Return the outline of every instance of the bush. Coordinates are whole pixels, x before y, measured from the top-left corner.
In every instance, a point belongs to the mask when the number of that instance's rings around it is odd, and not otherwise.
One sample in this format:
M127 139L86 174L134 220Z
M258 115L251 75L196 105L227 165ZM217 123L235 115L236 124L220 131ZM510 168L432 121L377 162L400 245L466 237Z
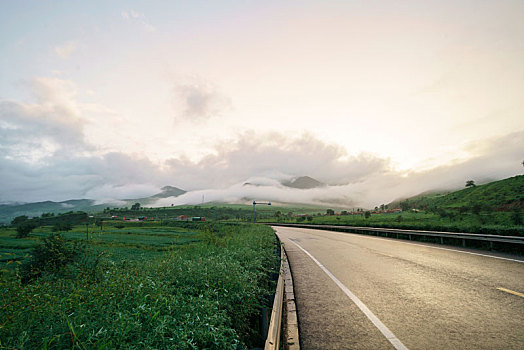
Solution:
M37 226L32 223L28 222L24 222L19 224L16 226L17 235L15 236L18 238L24 238L28 236L36 227Z
M13 225L18 225L24 222L29 220L28 216L24 215L16 217L11 221L12 226Z
M94 255L94 251L90 251L93 255L89 256L87 246L84 241L67 242L60 234L54 234L44 238L42 243L34 248L31 254L31 259L23 265L20 272L21 282L25 284L29 283L44 275L49 276L76 277L81 273L93 276L97 271L97 267L103 254Z

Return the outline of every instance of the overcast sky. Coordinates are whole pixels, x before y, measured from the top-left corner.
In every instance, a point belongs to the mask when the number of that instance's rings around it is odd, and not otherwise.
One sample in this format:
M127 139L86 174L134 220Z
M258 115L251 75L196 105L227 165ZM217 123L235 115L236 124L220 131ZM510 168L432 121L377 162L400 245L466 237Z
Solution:
M176 203L196 201L206 192L210 200L268 197L299 202L343 201L348 204L373 205L432 189L458 188L467 180L488 181L523 173L524 150L524 1L464 1L12 1L0 1L0 202L49 200L130 198L154 194L165 184L199 192L178 199ZM335 186L323 191L290 191L271 181L306 175ZM272 185L248 190L240 185L250 179Z

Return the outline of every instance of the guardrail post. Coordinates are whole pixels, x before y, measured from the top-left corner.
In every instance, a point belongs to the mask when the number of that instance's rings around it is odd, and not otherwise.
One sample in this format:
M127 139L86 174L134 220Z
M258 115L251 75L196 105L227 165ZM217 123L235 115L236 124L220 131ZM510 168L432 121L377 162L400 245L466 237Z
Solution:
M465 247L466 247L466 239L462 239L462 246Z
M444 238L442 237L440 237L440 242L443 246L444 244Z

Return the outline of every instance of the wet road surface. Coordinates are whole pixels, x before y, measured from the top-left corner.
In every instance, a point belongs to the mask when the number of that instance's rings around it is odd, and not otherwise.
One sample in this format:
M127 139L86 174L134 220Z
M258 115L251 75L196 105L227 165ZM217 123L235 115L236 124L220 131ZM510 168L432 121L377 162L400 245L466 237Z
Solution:
M411 244L405 241L312 229L273 227L285 246L293 275L302 349L524 349L524 264L522 258L509 256L498 258L474 254L492 255L488 252L453 248L444 249L428 244Z

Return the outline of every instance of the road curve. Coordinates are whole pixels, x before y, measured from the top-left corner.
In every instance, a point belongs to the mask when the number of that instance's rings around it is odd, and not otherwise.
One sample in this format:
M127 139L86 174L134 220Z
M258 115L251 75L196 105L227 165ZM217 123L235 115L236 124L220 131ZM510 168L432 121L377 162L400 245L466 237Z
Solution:
M473 250L439 249L430 245L414 244L399 240L320 230L280 227L273 227L285 246L293 275L302 349L524 349L524 264L518 257L504 258L465 253Z

